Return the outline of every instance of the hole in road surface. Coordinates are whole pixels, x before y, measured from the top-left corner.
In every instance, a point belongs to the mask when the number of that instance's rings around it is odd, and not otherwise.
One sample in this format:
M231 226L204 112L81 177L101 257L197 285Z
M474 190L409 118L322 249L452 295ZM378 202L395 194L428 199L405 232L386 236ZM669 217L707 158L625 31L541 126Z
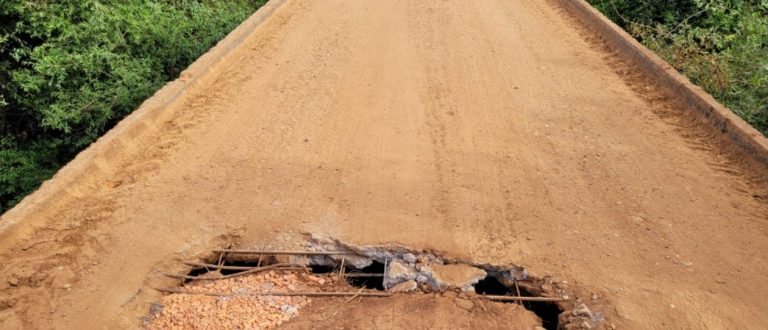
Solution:
M362 287L364 288L384 291L384 287L383 283L384 279L383 275L385 268L383 263L375 261L372 264L359 270L346 268L348 269L344 271L348 274L347 279L350 284L357 287Z
M344 266L345 279L351 285L355 287L383 291L385 290L383 283L384 279L383 275L385 268L384 264L374 260L370 265L359 269L348 265ZM221 266L252 267L267 266L275 264L279 262L275 256L264 256L261 261L248 259L235 260L223 259ZM307 266L312 273L317 274L321 274L338 273L340 269L340 264L333 265L313 265ZM186 275L198 277L210 273L217 272L215 268L199 267L195 267ZM217 271L222 275L227 275L241 272L246 269L222 269ZM214 260L206 263L211 264L218 264L218 260ZM186 279L183 283L190 283L193 279Z
M189 272L185 283L194 282L194 277L220 277L244 271L255 274L274 269L278 276L292 276L285 272L293 273L302 280L313 281L322 285L330 285L329 289L354 287L363 289L385 291L389 293L416 292L433 292L473 290L479 295L516 296L547 298L557 298L550 301L525 301L520 303L525 309L540 317L543 328L552 329L587 322L594 325L593 320L583 315L563 314L565 310L571 310L565 289L553 291L551 278L528 277L524 268L516 266L497 266L486 264L481 265L461 260L446 260L442 256L426 251L416 251L400 247L386 248L365 247L363 251L343 245L318 242L307 245L310 253L263 253L259 261L258 255L246 252L234 253L224 256L220 266L214 267L219 261L214 257L204 264L209 267L196 267ZM473 285L477 278L467 279L445 280L457 269L472 273L472 267L482 269L487 275ZM514 299L497 303L517 303ZM189 265L201 265L195 262L185 262ZM273 265L265 269L253 269ZM391 283L386 289L383 283ZM516 286L513 278L519 279ZM455 264L458 268L448 267ZM345 274L342 279L340 272ZM499 298L486 297L495 300Z
M521 303L525 308L533 312L542 319L543 327L547 329L554 330L558 328L558 317L563 311L556 303L550 302L534 302L526 301ZM475 290L478 294L493 295L504 295L517 296L517 289L512 285L511 287L506 285L499 280L496 275L489 275L475 285ZM522 286L517 285L520 292L520 296L527 297L540 296L527 290ZM505 303L516 303L518 302L509 301Z

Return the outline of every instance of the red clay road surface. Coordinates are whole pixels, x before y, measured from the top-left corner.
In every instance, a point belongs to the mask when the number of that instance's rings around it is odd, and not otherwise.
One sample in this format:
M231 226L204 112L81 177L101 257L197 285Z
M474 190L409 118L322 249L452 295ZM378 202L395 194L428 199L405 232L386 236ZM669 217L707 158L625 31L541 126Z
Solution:
M197 87L167 109L165 119L143 138L125 142L133 148L122 156L119 166L104 165L104 173L88 177L90 188L72 191L0 233L0 328L135 328L160 295L149 288L174 283L160 276L184 258L198 255L236 239L241 246L300 247L305 233L325 234L353 244L398 243L482 262L525 265L532 274L564 280L607 319L601 325L621 328L768 329L768 209L764 168L741 160L738 150L682 117L686 112L635 73L554 2L536 0L408 1L288 0Z

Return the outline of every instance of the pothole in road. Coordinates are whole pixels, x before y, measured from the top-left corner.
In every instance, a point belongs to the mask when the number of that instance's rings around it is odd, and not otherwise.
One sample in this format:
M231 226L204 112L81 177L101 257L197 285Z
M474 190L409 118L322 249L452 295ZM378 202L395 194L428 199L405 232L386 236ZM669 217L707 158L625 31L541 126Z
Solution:
M294 318L300 309L309 304L311 300L323 297L341 297L345 299L361 299L369 297L385 297L396 294L453 292L462 296L502 303L519 304L540 318L542 326L547 329L591 328L601 321L584 304L572 302L567 291L557 287L550 278L537 278L530 276L524 268L516 266L497 266L447 258L428 251L417 251L399 246L355 246L329 239L312 237L302 251L215 250L217 256L202 262L185 262L192 269L185 275L167 274L182 280L181 287L158 289L172 294L164 298L163 308L155 308L155 315L150 317L149 328L165 328L170 325L191 325L182 322L194 317L183 311L208 312L209 318L222 317L210 311L222 307L222 302L234 301L245 306L240 312L229 312L229 321L246 327L253 326L261 328L277 326ZM246 318L255 310L261 310L257 317Z
M502 274L491 275L492 273L475 285L475 293L483 295L506 296L517 296L534 298L540 295L529 290L529 285L522 285L513 279L511 285L509 280L505 280ZM563 310L557 303L544 301L506 301L506 303L516 303L520 304L537 315L542 321L542 326L547 329L558 329L559 317Z

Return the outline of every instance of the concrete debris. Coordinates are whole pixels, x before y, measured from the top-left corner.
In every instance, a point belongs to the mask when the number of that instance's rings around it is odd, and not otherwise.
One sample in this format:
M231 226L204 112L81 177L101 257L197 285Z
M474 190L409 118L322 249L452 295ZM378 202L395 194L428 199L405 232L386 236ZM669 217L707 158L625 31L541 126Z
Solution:
M350 245L331 238L312 234L305 246L308 250L323 251L348 251L358 255L334 256L316 256L309 259L308 265L337 266L344 257L345 264L357 269L361 269L375 262L386 263L383 285L390 291L399 284L414 280L428 291L460 290L466 292L474 291L474 285L487 276L486 269L491 272L506 285L513 285L515 280L526 280L530 276L524 267L499 268L489 265L474 265L470 263L457 260L447 262L441 257L429 252L419 252L400 246L364 246ZM543 284L542 289L546 292L553 291L552 284ZM568 283L562 280L558 287L565 287Z
M348 251L359 254L355 256L349 255L343 257L346 264L358 269L362 269L376 261L386 263L383 285L390 290L399 284L414 280L420 284L425 284L430 290L439 291L457 289L464 291L474 291L474 285L488 275L483 269L465 263L453 263L446 265L444 260L440 257L431 253L415 253L408 249L400 246L358 246L348 245L333 239L313 234L306 245L307 249L321 251ZM309 265L335 266L339 264L342 256L316 256L309 259ZM514 278L518 276L526 277L525 269L514 269L504 276Z
M529 278L528 270L522 267L512 267L511 269L504 271L499 272L499 274L503 279L514 282L516 280L525 280Z
M479 265L459 260L446 260L431 253L419 253L400 247L351 246L336 241L314 237L305 247L309 251L346 252L341 254L296 256L287 255L276 258L277 262L303 264L309 266L324 266L334 270L325 274L314 274L285 270L274 270L231 278L211 281L195 281L182 285L190 291L217 293L231 293L235 295L221 297L201 295L173 294L163 297L162 310L155 309L150 320L145 326L149 329L194 328L270 328L279 326L298 316L302 308L312 302L308 296L289 296L249 295L249 293L327 291L350 291L354 290L340 272L342 263L349 274L354 272L367 273L376 272L364 268L374 264L384 264L384 273L356 276L373 278L363 280L369 287L374 279L381 279L375 286L382 285L390 293L428 292L440 292L443 297L455 298L456 307L469 311L474 310L475 303L458 292L474 292L476 284L490 275L508 288L516 286L522 279L529 290L540 291L550 294L557 289L563 290L569 283L565 281L538 280L530 282L526 268L514 266L510 268L490 265ZM593 314L585 304L579 304L572 312L559 314L564 325L578 328L592 325ZM217 271L209 271L203 277ZM354 282L354 278L350 275L349 280ZM598 298L593 292L592 299Z
M304 296L260 296L246 295L251 292L326 291L349 291L353 289L345 282L340 282L335 274L319 274L313 275L291 271L270 271L262 273L212 281L195 281L184 285L184 289L198 292L243 294L223 297L185 294L172 294L163 297L162 309L153 308L154 315L147 327L149 329L203 329L224 328L263 329L276 327L296 317L302 308L311 303L311 298Z
M459 289L463 291L474 291L474 285L487 276L486 272L479 268L464 264L452 264L446 265L433 264L420 267L421 273L426 275L431 278L431 284L434 290L440 290Z
M333 258L337 261L336 264L340 264L341 260L344 259L344 263L358 269L361 269L370 266L373 262L373 259L361 256L349 255L344 256L334 256Z
M415 292L418 288L418 283L414 280L407 280L409 281L399 283L389 288L389 292L401 293Z
M281 310L283 314L288 316L290 320L291 319L298 314L298 306L290 304L286 304L281 306Z
M417 274L415 270L411 266L404 263L396 260L389 263L386 268L386 272L384 275L384 283L385 287L391 287L399 283L416 279Z
M358 257L369 262L373 260L380 262L385 262L395 260L401 260L411 264L416 262L425 263L443 263L443 259L432 253L427 252L417 253L406 247L397 245L379 246L355 245L346 244L333 238L315 234L311 234L309 239L305 245L309 250L326 251L348 251L357 254L357 256L345 256L348 258L353 258ZM362 268L370 264L359 266L354 259L349 263L357 268ZM342 260L339 256L337 261Z
M348 255L339 255L327 256L323 255L313 256L309 256L307 264L309 265L332 266L339 264L343 259L347 265L360 269L371 265L373 261L367 254L350 254ZM360 252L351 249L351 248L331 238L320 235L312 234L310 238L305 245L305 249L312 251L328 251L351 252Z
M584 304L580 304L573 310L572 314L576 316L585 317L591 319L593 315L589 308Z

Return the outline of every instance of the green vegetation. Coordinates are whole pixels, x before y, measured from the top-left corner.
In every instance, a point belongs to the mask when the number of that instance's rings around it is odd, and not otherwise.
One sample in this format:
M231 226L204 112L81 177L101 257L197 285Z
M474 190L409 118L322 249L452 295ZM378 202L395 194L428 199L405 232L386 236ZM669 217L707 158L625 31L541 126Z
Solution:
M247 17L267 0L0 0L0 213L12 206L79 152L134 109L167 81L174 79L187 66Z
M588 0L597 8L644 44L686 75L691 81L703 88L764 134L768 135L768 0Z

